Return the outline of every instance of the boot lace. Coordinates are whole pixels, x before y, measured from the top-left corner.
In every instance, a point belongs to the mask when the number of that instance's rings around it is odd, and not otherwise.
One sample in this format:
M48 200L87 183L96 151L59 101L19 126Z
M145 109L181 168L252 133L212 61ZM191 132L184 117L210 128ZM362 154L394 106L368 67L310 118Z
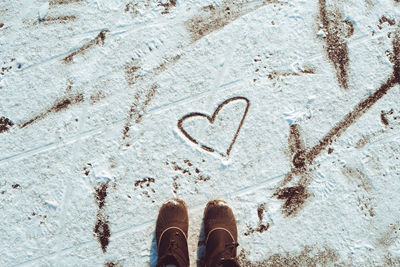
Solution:
M168 247L168 249L167 249L169 253L173 254L173 252L175 252L177 248L177 244L176 240L172 239L173 240L170 240Z
M221 259L221 261L232 260L236 259L235 258L234 254L234 250L240 245L236 242L231 242L233 243L229 243L225 244L225 249L223 253L224 256Z

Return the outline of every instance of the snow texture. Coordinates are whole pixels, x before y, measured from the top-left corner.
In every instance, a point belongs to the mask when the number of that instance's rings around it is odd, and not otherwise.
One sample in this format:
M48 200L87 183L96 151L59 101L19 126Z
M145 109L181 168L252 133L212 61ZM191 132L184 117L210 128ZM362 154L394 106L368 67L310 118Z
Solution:
M399 165L400 145L400 2L396 0L224 0L48 0L1 0L0 5L0 203L0 266L153 266L156 262L155 223L160 205L172 197L186 201L190 219L188 239L192 267L202 262L204 252L203 211L208 201L223 198L232 208L237 219L239 238L238 253L242 266L400 266L400 169Z

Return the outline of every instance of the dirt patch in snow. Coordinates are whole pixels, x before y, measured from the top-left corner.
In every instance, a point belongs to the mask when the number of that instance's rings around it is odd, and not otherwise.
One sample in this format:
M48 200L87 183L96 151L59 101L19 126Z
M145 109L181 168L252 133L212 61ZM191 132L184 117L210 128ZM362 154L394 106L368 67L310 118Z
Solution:
M137 73L140 69L140 66L135 65L135 63L131 63L125 66L125 78L129 86L133 86L140 77L141 76Z
M393 110L392 108L391 110L390 110L387 112L386 112L383 110L381 110L381 114L380 116L382 124L385 124L383 125L387 126L389 125L389 121L387 117L387 115L392 115L394 111Z
M12 187L14 189L18 189L22 187L18 184L13 184Z
M70 95L59 100L54 103L53 106L48 109L44 112L37 115L33 118L25 122L20 125L20 128L23 128L31 124L41 120L53 113L57 113L61 111L65 110L71 106L82 102L84 101L84 98L82 93L78 93L74 95Z
M395 24L395 20L393 19L387 18L386 16L382 16L379 20L379 24L381 24L377 26L379 27L377 28L382 29L382 26L381 25L385 23L386 23L391 26L394 26Z
M80 3L84 1L82 0L52 0L49 2L49 6L63 5L75 3Z
M131 106L129 113L129 118L125 124L123 131L123 139L127 138L130 128L130 124L132 119L135 119L135 123L140 123L142 119L146 112L148 106L155 96L158 86L154 83L150 88L150 89L146 91L146 93L144 97L144 102L140 103L141 94L141 90L137 90L134 97L134 101Z
M247 231L243 234L246 236L248 236L256 232L262 233L268 230L270 226L270 223L264 224L263 221L264 214L266 210L266 204L264 203L262 204L260 204L257 209L257 213L259 220L257 228L253 228L249 226L248 225Z
M133 101L130 108L129 114L123 129L122 132L123 133L122 140L124 140L129 136L129 132L132 120L134 119L136 124L137 123L141 122L142 118L146 111L147 107L153 99L157 91L158 85L154 84L148 89L144 89L137 86ZM172 57L164 58L162 63L153 68L147 75L140 75L138 72L141 68L135 60L129 64L124 67L125 71L125 78L129 86L135 85L140 81L148 80L153 79L158 75L165 71L170 67L175 64L181 59L181 55L179 54ZM144 100L140 100L144 96ZM141 103L139 102L144 101Z
M179 187L180 189L181 183L180 185L178 181L179 177L180 176L176 176L174 177L173 178L173 183L172 185L173 189L173 193L176 194L177 194Z
M203 175L201 170L197 167L195 167L191 161L187 159L184 159L182 165L180 165L176 162L175 161L170 163L171 162L166 161L165 164L167 166L171 166L171 167L174 171L179 173L182 175L186 175L189 177L195 177L194 183L196 184L200 182L206 182L210 180L211 179L209 176ZM188 165L186 166L181 166L183 165Z
M368 178L360 169L353 168L346 166L342 169L342 173L348 178L348 182L355 188L354 193L357 199L357 205L362 213L366 216L375 217L374 207L376 206L374 198L369 194L373 191L373 187Z
M299 185L291 187L287 187L279 190L276 194L276 197L281 200L285 201L282 207L282 211L285 215L289 216L291 215L295 215L298 210L302 207L305 201L310 195L307 191L306 187L300 184Z
M76 16L72 15L68 16L64 16L52 17L49 16L34 22L33 25L42 24L46 25L55 24L65 24L71 21L75 21L76 20Z
M8 131L14 124L11 120L5 117L0 117L0 133L2 133Z
M377 241L378 245L379 245L382 247L387 248L394 244L396 241L400 236L400 223L398 222L396 223L394 223L390 224L389 228L390 229L381 234Z
M90 96L90 105L94 105L95 104L106 97L106 96L103 91L99 91L94 94Z
M155 183L155 179L153 178L147 177L140 180L138 180L134 183L134 187L135 189L139 187L142 188L148 187L153 183Z
M247 259L250 252L242 249L238 256L239 262L242 267L269 267L267 266L275 267L298 266L327 266L334 265L334 263L339 264L339 257L337 251L330 248L323 247L323 248L307 246L299 253L294 253L274 254L263 260L255 262L252 262Z
M105 200L107 196L107 194L108 182L106 183L102 183L96 188L95 189L95 196L99 209L101 209L103 208L105 204Z
M96 202L98 206L98 210L96 218L96 223L94 227L93 231L97 237L103 253L105 253L109 243L109 239L111 235L109 225L108 216L104 214L104 209L106 202L108 182L101 183L95 188L95 194L94 194Z
M224 27L230 23L247 14L267 4L274 3L279 3L278 1L272 0L263 1L262 3L255 5L250 4L250 1L240 1L228 0L230 1L225 1L220 5L210 5L203 7L199 13L191 18L185 22L185 26L190 34L192 42L196 41L211 33Z
M100 45L103 46L106 38L106 33L110 31L108 30L102 30L96 37L84 45L80 48L70 54L63 59L63 60L64 63L68 63L72 62L73 58L77 55L79 54L83 54L89 49L96 45Z
M357 187L362 189L366 191L366 192L370 192L373 188L372 185L364 173L359 169L352 168L347 166L345 166L342 170L342 172L345 176L349 178L350 182L355 183Z
M176 5L176 0L167 0L169 1L158 2L158 6L160 6L164 7L164 10L160 13L163 14L168 14L170 10L170 8L175 7Z
M326 0L319 0L319 18L321 22L325 37L324 37L326 44L325 50L329 59L333 64L336 71L336 75L340 86L346 89L348 88L348 75L349 63L348 48L347 43L345 39L349 37L353 34L354 30L353 25L351 21L344 20L342 14L339 10L335 10L335 13L327 10Z

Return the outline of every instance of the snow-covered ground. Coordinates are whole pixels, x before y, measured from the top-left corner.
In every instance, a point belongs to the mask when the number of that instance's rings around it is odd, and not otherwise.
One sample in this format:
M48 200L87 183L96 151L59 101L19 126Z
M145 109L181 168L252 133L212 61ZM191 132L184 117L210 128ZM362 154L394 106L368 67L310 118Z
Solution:
M178 197L187 203L190 215L189 246L192 266L201 261L204 243L201 227L203 209L210 199L224 199L232 206L238 221L240 260L243 266L400 266L400 140L400 4L398 0L255 0L227 1L189 0L49 0L1 0L0 8L0 266L150 266L156 262L154 230L159 207L169 198Z

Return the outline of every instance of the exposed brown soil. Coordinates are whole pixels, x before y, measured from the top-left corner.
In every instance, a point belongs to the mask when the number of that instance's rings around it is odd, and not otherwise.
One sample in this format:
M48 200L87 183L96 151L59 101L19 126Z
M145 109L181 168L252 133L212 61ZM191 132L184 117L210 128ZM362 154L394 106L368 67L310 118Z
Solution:
M299 185L291 187L287 187L279 190L276 194L277 198L285 201L282 207L282 212L287 216L296 215L296 213L303 205L305 201L310 195L307 191L306 187L302 186L304 185L299 184Z
M298 124L290 125L289 131L288 144L289 154L291 162L291 172L287 173L284 179L278 187L278 190L275 191L274 196L277 196L282 188L291 181L295 176L306 177L310 176L310 171L306 163L306 149L303 138L302 139L300 128Z
M104 213L104 209L106 202L105 202L107 195L108 182L101 183L96 187L94 188L95 192L94 196L98 207L98 211L96 217L96 223L93 230L98 239L98 241L101 246L103 253L105 253L109 243L109 239L111 235L110 230L108 218Z
M130 108L128 120L126 122L123 131L123 140L127 138L129 132L132 119L134 119L135 123L139 123L143 120L142 119L146 112L148 106L153 99L157 91L158 86L154 83L149 90L146 93L143 103L140 103L141 90L137 90L134 97L134 100Z
M138 14L138 10L137 9L138 3L134 3L130 2L126 4L125 9L124 8L125 13L130 13L135 16Z
M199 175L196 181L194 182L197 183L199 181L207 182L206 181L210 180L210 177L209 176L205 176Z
M170 10L170 8L175 7L176 5L176 0L168 0L168 1L164 3L160 2L158 2L158 5L164 7L164 10L160 13L163 14L168 14Z
M389 125L389 121L387 117L387 115L392 115L394 111L393 110L392 108L390 111L386 112L383 110L381 110L381 114L380 116L382 124L385 124L383 125L387 126Z
M0 75L4 76L5 73L10 71L12 68L12 66L7 66L9 67L1 67L0 71Z
M386 126L390 125L389 124L388 120L387 119L386 115L382 110L381 112L381 117L380 115L381 119L381 122Z
M183 167L174 162L168 163L170 162L166 162L164 163L168 166L169 164L173 170L180 173L184 175L191 176L193 176L197 179L193 182L196 184L201 181L202 182L206 182L210 180L210 177L208 176L203 176L198 168L194 167L192 163L188 160L184 160L184 163L189 167Z
M190 176L192 175L191 171L188 169L184 168L180 166L175 162L173 162L172 161L171 166L175 172L176 171L181 172L183 174L188 174Z
M0 27L1 29L4 25L4 23L0 23Z
M0 133L7 132L14 124L11 120L5 117L0 117Z
M348 20L344 20L344 22L347 26L347 32L345 36L347 38L351 37L354 33L354 26L352 22Z
M82 0L52 0L49 2L49 6L63 5L75 3L80 3L84 1Z
M386 131L391 128L385 128L367 135L366 135L359 139L355 145L355 148L359 149L363 148L366 144L370 143L371 139L375 138L375 137L380 135L386 132Z
M302 73L307 74L315 74L316 72L315 68L309 67L304 67L301 71Z
M179 184L178 180L179 176L175 176L174 178L173 176L173 183L172 185L174 194L176 194L181 185Z
M97 220L93 230L95 234L96 234L98 238L98 242L100 243L103 253L105 253L109 244L109 239L111 235L109 225L109 221L103 215L99 214L97 216Z
M378 239L377 241L378 241L379 246L384 247L382 248L387 248L394 244L400 236L400 223L398 222L397 222L389 225L389 229L382 233Z
M130 108L129 114L123 129L122 132L123 133L122 140L125 140L129 136L129 132L132 120L134 119L136 123L140 123L143 117L148 106L153 99L157 91L157 84L153 84L150 88L144 90L137 85L133 101ZM181 59L181 54L176 55L176 56L164 59L163 62L151 70L149 74L145 76L142 76L137 72L141 69L136 62L133 62L124 67L125 69L125 78L129 86L134 86L140 81L144 80L149 76L153 78L165 71L169 67L173 65ZM140 102L144 94L144 100L142 105Z
M51 107L46 111L23 123L18 127L23 128L31 124L39 121L51 114L57 113L66 109L75 104L77 104L83 102L84 100L83 94L79 93L77 94L65 97L55 102L52 107Z
M164 61L152 70L152 74L155 76L158 75L166 70L167 68L168 67L174 64L181 59L181 55L179 54L176 55L176 56L169 58L164 59Z
M37 25L39 23L43 23L44 25L57 24L65 24L71 21L75 21L77 17L73 15L69 16L68 16L50 17L50 16L40 20L33 23L33 25Z
M299 125L295 124L290 126L290 131L288 140L289 150L292 156L293 156L292 161L293 166L298 169L301 169L305 167L304 149L305 149L304 143L301 137L299 126Z
M73 52L64 58L63 61L64 63L68 63L72 62L73 58L77 55L79 54L83 54L89 49L96 45L100 45L103 46L105 41L107 31L108 32L110 31L108 30L102 30L96 37L86 44L77 50Z
M379 20L380 25L385 24L383 23L387 23L391 26L394 26L395 24L395 20L393 19L387 18L386 16L382 16Z
M95 104L106 97L104 93L101 91L99 91L94 94L90 96L90 105L94 105Z
M365 216L375 217L374 206L374 200L369 194L373 189L372 185L364 173L359 169L346 166L342 169L342 173L348 178L348 182L353 186L356 186L357 190L354 190L354 192L357 196L357 204L360 209L360 211L364 213L364 217Z
M345 21L339 9L333 12L327 10L326 0L319 0L319 14L323 29L326 35L325 39L326 45L325 49L329 59L333 64L336 71L336 75L340 86L346 89L348 88L348 74L349 64L348 47L345 38L351 36L354 31L354 27L350 21Z
M338 252L330 248L320 248L320 246L310 247L312 246L307 246L299 253L292 253L274 254L263 260L255 262L252 262L247 259L248 254L250 253L242 249L238 256L240 266L245 267L276 267L299 266L329 266L333 265L338 266L342 266L343 264L339 262L339 257Z
M362 213L363 213L365 217L370 216L370 217L374 217L375 215L373 203L373 199L372 198L367 196L364 194L360 194L357 198L357 205Z
M141 106L139 113L137 116L137 118L135 120L136 123L140 123L143 117L146 112L148 106L155 96L157 91L158 86L155 84L153 84L150 89L151 90L148 90L145 96L145 99L142 105Z
M130 125L131 127L131 121L134 119L136 123L141 122L143 116L147 108L151 101L154 97L156 93L157 85L153 84L150 89L146 90L142 90L139 88L137 88L134 96L134 99L131 105L128 118L124 126L122 140L126 139L129 135ZM145 79L137 72L141 69L135 62L125 66L125 78L129 86L133 86L139 81ZM180 55L167 59L162 63L156 67L151 71L151 76L156 76L166 70L167 65L174 64L180 59ZM145 93L145 99L143 104L140 103L141 97Z
M248 236L255 233L256 232L262 233L268 230L270 226L269 222L268 224L264 225L265 224L260 224L257 228L253 228L249 226L247 228L246 233L245 231L244 236Z
M107 196L107 194L108 182L104 183L102 183L96 188L95 189L95 198L97 202L99 210L103 208L105 204L105 200Z
M223 4L217 6L211 5L206 6L201 9L199 13L185 22L185 26L189 33L190 33L192 42L196 41L211 33L224 27L230 23L247 14L267 4L278 3L278 1L272 0L264 1L257 5L250 5L248 0L242 1L228 0L221 3Z
M397 267L400 266L400 257L394 257L391 253L387 253L389 254L385 255L385 266ZM400 0L397 1L400 3Z
M155 179L153 178L147 177L145 178L144 178L140 180L135 181L134 186L136 188L138 187L143 188L148 187L153 183L155 183Z
M137 73L140 69L140 66L133 65L133 63L130 64L125 66L125 78L129 86L133 86L140 77L141 76Z
M188 165L190 167L194 165L190 162L192 161L186 159L185 161L184 159L184 163ZM197 169L196 168L196 170L197 170Z
M347 177L348 177L350 182L356 184L357 187L362 189L366 191L367 192L371 192L373 188L372 184L371 183L363 172L359 169L353 168L346 166L342 169L342 173Z
M247 231L243 234L246 236L247 236L256 232L262 233L268 230L270 226L270 224L269 223L265 224L263 224L263 218L266 207L266 204L264 203L262 204L260 204L257 209L257 213L259 220L257 228L255 228L255 229L249 226L248 225Z

